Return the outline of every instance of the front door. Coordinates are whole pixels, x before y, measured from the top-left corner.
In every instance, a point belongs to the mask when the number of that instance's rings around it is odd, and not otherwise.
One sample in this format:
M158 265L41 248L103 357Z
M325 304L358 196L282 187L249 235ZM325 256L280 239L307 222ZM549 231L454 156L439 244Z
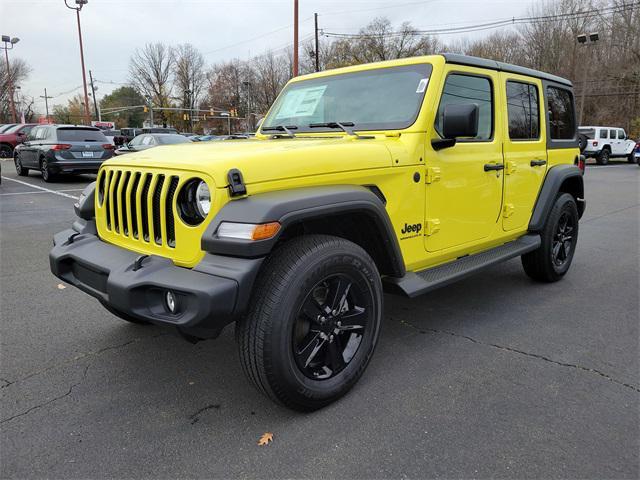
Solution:
M462 72L456 71L456 65L446 66L446 78L442 87L442 94L435 121L435 139L442 133L442 121L445 104L476 104L479 109L478 133L475 138L459 139L455 146L436 151L429 151L426 157L427 170L425 244L427 251L436 251L463 246L483 239L489 236L495 227L500 215L503 185L502 125L495 113L496 99L500 89L498 72L467 68Z
M545 177L547 166L547 158L545 126L541 119L541 112L544 112L541 81L528 77L522 77L514 74L500 73L506 101L501 103L504 107L503 115L507 120L504 126L505 189L502 216L503 229L507 231L527 227L541 184Z

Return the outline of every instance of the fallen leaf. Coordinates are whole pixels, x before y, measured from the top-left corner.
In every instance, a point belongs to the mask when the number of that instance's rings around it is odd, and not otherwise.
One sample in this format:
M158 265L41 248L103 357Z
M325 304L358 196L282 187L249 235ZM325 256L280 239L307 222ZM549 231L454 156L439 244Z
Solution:
M64 284L60 283L57 285L57 287L60 291L61 290L65 289L66 287Z
M273 441L273 434L268 432L265 432L260 438L258 444L260 446L264 446Z

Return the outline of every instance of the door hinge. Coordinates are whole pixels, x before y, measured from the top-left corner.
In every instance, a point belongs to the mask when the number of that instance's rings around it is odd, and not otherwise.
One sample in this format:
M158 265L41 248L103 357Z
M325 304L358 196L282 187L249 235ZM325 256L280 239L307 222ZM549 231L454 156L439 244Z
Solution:
M508 204L505 204L503 208L503 217L505 218L509 218L514 212L515 208L513 204Z
M438 167L427 167L426 171L425 180L426 183L429 184L439 180L440 179L440 175L441 169Z
M436 233L440 230L440 220L438 219L430 219L426 221L425 235L430 236Z
M511 161L507 161L505 167L505 174L508 175L512 174L513 173L517 170L517 165L515 162Z

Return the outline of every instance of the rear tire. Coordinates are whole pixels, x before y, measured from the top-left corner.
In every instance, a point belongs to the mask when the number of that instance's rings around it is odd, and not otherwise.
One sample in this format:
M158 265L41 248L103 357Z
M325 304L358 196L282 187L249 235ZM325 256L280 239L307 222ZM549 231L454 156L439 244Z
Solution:
M596 158L596 161L598 165L607 165L609 162L610 156L610 152L607 148L603 148Z
M266 261L256 282L249 313L236 324L236 337L243 370L255 387L273 400L287 407L301 411L311 411L324 407L347 393L363 374L373 354L379 335L381 322L383 297L380 276L372 259L361 247L345 239L323 235L309 235L292 239L274 252Z
M521 257L523 267L526 274L534 280L545 282L555 282L561 279L567 272L572 262L577 243L579 215L576 202L573 196L567 193L563 193L558 196L541 233L541 246L536 250L526 254Z
M13 150L11 146L6 144L2 144L1 146L0 144L0 158L5 159L5 158L10 159L13 155Z
M54 174L50 171L47 160L43 159L40 164L41 168L40 168L43 180L47 183L52 183L55 179L55 178Z

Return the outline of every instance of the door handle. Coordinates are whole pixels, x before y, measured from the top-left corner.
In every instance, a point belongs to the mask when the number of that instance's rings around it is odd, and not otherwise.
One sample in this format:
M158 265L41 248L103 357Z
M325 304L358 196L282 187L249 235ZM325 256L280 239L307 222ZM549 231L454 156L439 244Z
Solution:
M495 163L497 164L485 164L484 166L484 170L485 172L492 171L497 171L505 169L504 164Z
M532 160L530 163L531 167L547 165L547 161L545 160Z

